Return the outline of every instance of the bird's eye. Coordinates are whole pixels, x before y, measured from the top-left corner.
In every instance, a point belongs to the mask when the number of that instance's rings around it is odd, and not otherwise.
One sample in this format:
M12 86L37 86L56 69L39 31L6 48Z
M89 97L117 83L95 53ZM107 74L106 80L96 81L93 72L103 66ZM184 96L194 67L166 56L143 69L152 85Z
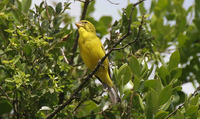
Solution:
M88 22L84 21L86 22L82 22L86 24Z

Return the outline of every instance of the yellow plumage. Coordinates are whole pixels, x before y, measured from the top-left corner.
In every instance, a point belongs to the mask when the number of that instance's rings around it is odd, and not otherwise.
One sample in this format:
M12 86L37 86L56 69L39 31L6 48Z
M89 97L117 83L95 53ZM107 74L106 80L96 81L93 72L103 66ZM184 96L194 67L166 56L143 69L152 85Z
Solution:
M81 21L76 23L79 29L79 38L78 43L81 56L84 62L88 68L92 71L97 65L99 60L100 61L105 55L105 51L102 44L100 40L96 35L96 31L94 26L88 21L84 20ZM101 81L103 83L107 85L108 86L109 94L113 103L120 101L120 99L118 95L111 79L110 78L108 71L109 70L108 65L108 59L106 58L102 65L97 71L95 74Z

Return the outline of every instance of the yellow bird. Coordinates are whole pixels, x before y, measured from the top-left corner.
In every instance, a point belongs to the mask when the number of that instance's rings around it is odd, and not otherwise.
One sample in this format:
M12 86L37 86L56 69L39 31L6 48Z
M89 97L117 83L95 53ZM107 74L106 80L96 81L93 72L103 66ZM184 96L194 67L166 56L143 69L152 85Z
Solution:
M100 61L105 55L105 51L103 46L100 40L96 35L96 30L93 24L86 20L82 20L74 24L78 27L79 35L78 43L81 56L86 66L87 66L92 72L97 65L99 60ZM110 98L111 98L112 103L115 103L120 102L120 98L117 93L117 91L110 77L109 72L108 59L106 58L102 65L97 71L95 74L95 75L108 89Z

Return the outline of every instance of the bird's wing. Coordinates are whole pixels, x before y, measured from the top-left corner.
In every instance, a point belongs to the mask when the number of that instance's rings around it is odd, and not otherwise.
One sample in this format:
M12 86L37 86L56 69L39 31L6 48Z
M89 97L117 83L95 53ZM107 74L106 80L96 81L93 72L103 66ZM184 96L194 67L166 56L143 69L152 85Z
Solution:
M101 44L101 47L104 53L105 54L106 54L105 51L104 47L99 38L98 39L99 44ZM110 70L109 61L107 57L108 70L109 75L111 78Z

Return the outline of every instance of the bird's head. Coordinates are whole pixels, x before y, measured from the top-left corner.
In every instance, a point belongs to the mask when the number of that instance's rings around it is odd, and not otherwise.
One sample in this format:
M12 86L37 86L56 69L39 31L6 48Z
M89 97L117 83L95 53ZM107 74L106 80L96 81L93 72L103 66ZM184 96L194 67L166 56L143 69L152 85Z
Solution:
M96 33L96 30L93 24L86 20L82 20L80 21L75 23L75 24L79 29L82 28L88 32L91 32Z

